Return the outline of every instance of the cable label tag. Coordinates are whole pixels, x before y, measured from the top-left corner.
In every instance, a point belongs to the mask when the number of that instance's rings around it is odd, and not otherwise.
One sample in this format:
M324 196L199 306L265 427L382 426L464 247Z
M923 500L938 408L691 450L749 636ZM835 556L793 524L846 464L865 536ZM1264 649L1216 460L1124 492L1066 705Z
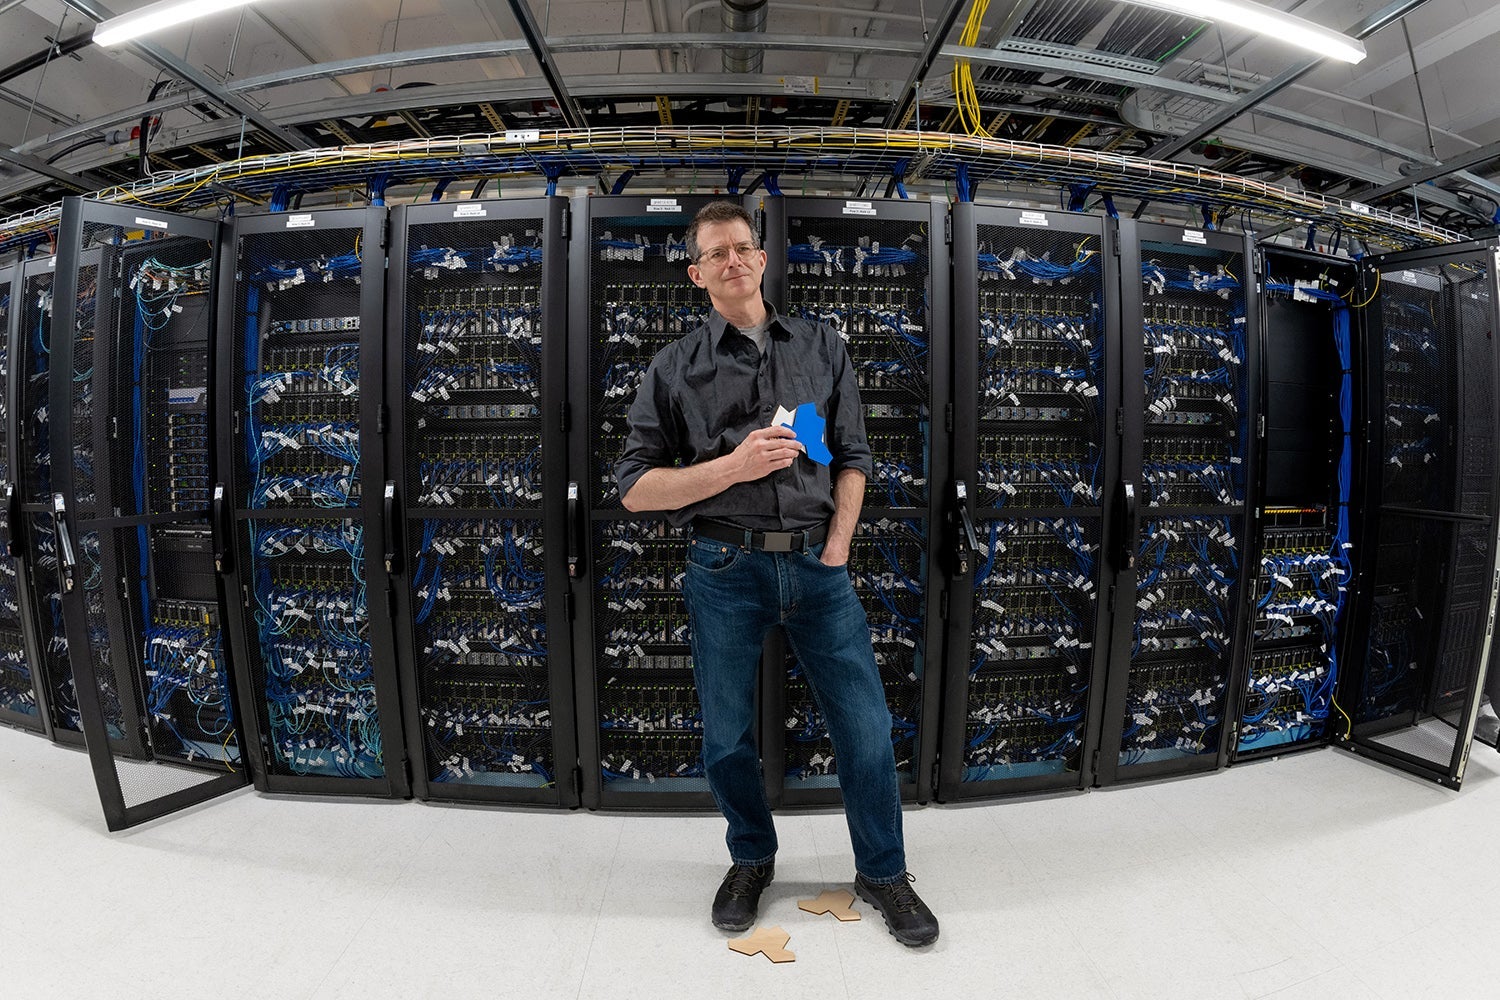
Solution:
M138 225L161 230L169 230L169 224L165 221L136 216L133 221Z
M539 141L540 135L540 130L506 130L505 135L505 143L523 143Z
M1023 211L1020 215L1020 224L1025 225L1032 225L1049 226L1049 221L1047 216L1044 212L1028 211Z
M647 213L675 213L681 211L678 202L675 198L651 198L647 206Z
M301 228L314 227L316 224L314 216L309 213L288 215L286 224L286 228Z
M1207 245L1206 234L1202 231L1186 229L1183 234L1183 242L1201 245Z
M873 217L878 214L872 203L867 201L846 201L842 210L844 215L853 215Z

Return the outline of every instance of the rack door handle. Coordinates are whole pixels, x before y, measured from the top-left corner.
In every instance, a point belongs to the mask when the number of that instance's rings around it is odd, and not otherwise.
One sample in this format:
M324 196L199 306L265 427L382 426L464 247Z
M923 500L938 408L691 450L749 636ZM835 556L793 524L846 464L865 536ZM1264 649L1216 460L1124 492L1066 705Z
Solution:
M569 481L567 491L567 517L568 525L567 564L569 577L576 578L582 574L584 567L582 538L581 509L578 482Z
M7 521L7 555L12 558L21 558L23 547L20 539L23 528L23 516L21 508L20 494L13 483L6 483L4 489L4 505Z
M57 542L59 553L59 563L64 591L71 592L74 587L74 572L76 568L76 557L67 523L65 499L61 493L55 493L53 497L53 509Z
M387 481L384 486L383 503L383 530L385 541L384 563L387 574L395 574L401 572L401 525L398 519L399 511L396 481Z
M1138 494L1134 483L1127 481L1122 484L1121 499L1121 528L1118 549L1118 564L1125 569L1132 570L1136 569L1137 536L1139 532L1139 515Z
M211 535L215 568L221 574L230 571L232 563L231 552L228 541L232 534L228 520L228 507L225 484L216 483L213 491L210 518Z
M958 523L958 531L956 540L955 561L957 575L964 576L970 572L973 560L977 554L979 545L969 509L969 499L966 482L961 480L955 482L954 495L956 516Z

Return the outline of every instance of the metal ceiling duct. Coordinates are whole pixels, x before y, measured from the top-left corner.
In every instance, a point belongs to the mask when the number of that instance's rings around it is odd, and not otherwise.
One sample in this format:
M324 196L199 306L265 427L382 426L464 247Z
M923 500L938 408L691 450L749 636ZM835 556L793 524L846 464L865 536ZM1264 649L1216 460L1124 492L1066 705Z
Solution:
M765 32L767 16L768 0L722 0L722 27L727 32ZM760 73L762 69L764 50L759 48L742 48L726 47L722 55L722 68L725 73Z

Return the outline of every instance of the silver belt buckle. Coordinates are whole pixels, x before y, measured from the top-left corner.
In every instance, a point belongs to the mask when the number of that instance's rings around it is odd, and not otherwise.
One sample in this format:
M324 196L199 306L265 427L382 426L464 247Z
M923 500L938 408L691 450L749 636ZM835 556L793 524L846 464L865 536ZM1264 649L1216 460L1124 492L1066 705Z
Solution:
M796 532L774 531L763 532L763 550L770 552L793 552L792 539Z

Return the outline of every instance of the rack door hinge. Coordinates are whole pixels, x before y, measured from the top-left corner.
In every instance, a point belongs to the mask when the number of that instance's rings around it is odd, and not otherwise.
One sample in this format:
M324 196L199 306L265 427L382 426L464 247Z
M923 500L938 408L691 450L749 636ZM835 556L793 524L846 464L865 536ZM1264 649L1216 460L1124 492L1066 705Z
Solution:
M382 217L382 224L380 242L381 248L388 248L390 244L390 218L388 214Z
M1111 584L1108 593L1108 609L1112 614L1115 610L1116 604L1116 595L1117 587L1115 584Z
M944 229L945 243L952 245L953 240L952 225L952 217L948 214L944 214Z
M574 620L576 612L576 604L574 595L570 592L563 594L563 602L565 618L570 621Z
M1091 772L1097 781L1100 760L1100 750L1096 749L1092 752L1091 763Z
M569 432L571 428L571 416L569 404L566 402L559 403L559 428L560 432L565 433Z
M938 787L940 770L940 760L935 759L932 764L931 777L931 785L934 790Z
M1115 432L1117 436L1123 436L1124 432L1124 410L1122 406L1116 409L1116 415Z
M1266 424L1264 414L1260 414L1257 421L1258 437L1263 440L1266 438Z
M389 430L391 413L389 404L381 403L377 409L377 433L384 434Z
M572 774L572 788L574 797L581 800L583 787L583 769L581 765L575 765Z
M947 619L949 612L949 591L945 590L940 591L940 602L939 615L940 619Z
M944 426L946 432L951 433L954 431L955 417L955 404L951 402L945 404L944 415Z
M565 241L571 241L571 206L564 204L561 211L561 217L560 221L561 231L561 238Z

